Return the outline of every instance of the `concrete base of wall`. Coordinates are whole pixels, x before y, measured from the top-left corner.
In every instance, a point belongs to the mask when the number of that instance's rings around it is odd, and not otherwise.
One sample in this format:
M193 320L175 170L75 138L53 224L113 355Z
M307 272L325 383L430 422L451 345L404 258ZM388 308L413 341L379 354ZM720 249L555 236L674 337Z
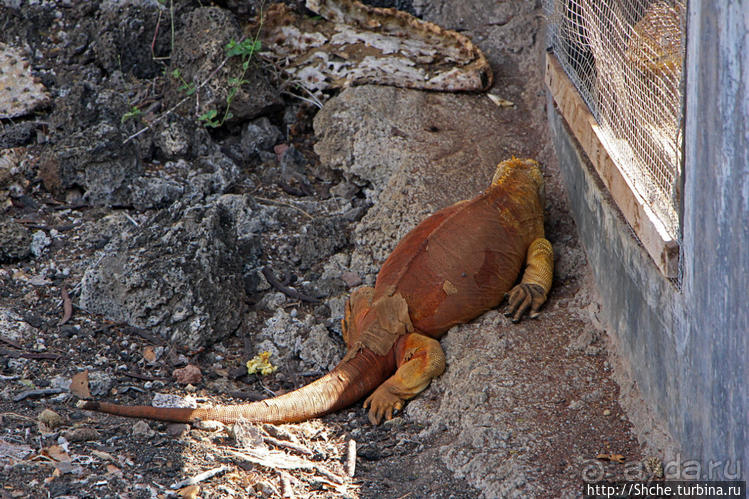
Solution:
M674 339L669 336L673 319L673 303L678 300L678 289L674 283L664 277L634 235L569 130L564 120L556 110L552 97L547 96L549 126L580 237L584 245L602 303L602 320L608 324L615 378L621 388L621 403L629 415L636 434L667 462L677 458L678 448L670 433L665 415L678 413L679 400L669 380L674 373L667 372L668 366L675 366L674 351Z

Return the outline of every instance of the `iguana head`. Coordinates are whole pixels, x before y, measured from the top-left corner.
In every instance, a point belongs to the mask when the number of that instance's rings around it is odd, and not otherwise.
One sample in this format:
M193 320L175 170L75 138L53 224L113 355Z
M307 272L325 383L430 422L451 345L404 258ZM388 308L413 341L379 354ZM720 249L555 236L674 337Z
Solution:
M492 180L492 186L504 184L508 182L514 183L518 182L522 185L533 185L538 194L542 207L544 203L545 195L544 182L539 163L532 159L520 159L513 156L512 158L501 162L497 165L494 176Z

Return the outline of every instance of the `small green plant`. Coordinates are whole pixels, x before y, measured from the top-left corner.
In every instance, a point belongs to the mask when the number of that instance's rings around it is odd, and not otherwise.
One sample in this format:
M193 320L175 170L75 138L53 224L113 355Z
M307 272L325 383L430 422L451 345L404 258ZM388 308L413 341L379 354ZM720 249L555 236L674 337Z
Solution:
M172 77L180 82L180 86L179 86L177 91L184 92L187 97L195 93L196 89L195 84L191 82L187 82L182 75L180 69L176 67L171 73Z
M218 114L216 110L212 109L202 114L198 118L198 120L203 123L204 126L214 128L221 126L222 122L216 119Z
M261 43L257 38L253 39L248 38L238 42L232 39L226 46L225 49L227 57L241 56L243 59L243 69L247 70L250 60L255 53L261 49Z
M257 35L251 39L249 38L239 41L233 39L229 41L225 47L225 52L227 59L236 57L240 57L242 61L242 73L237 77L231 77L226 81L229 87L227 95L225 100L226 104L221 119L217 119L218 113L216 110L211 110L199 116L198 119L207 127L215 128L220 126L233 117L230 108L232 102L242 85L249 83L245 78L251 62L253 55L261 49L261 43Z
M136 120L140 119L142 112L138 107L134 106L132 106L131 110L123 114L121 118L121 123L123 124L127 121L131 119L135 119Z

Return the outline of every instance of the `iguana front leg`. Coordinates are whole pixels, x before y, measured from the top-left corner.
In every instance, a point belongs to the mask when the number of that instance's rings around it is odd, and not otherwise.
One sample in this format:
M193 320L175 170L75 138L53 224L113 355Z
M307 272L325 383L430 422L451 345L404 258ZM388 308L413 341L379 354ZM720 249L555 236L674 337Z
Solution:
M523 314L530 308L529 318L534 318L538 316L541 305L545 302L552 283L553 273L553 250L549 241L544 238L537 238L530 245L527 251L526 266L521 283L511 289L509 293L505 295L508 299L508 306L505 311L505 315L513 317L513 322L518 322Z
M364 408L370 408L368 418L372 424L379 424L383 418L392 419L393 411L402 409L405 401L413 397L425 389L433 378L443 373L445 369L445 355L438 341L432 338L416 333L410 333L400 338L396 346L396 352L398 369L395 374L378 387L364 402Z

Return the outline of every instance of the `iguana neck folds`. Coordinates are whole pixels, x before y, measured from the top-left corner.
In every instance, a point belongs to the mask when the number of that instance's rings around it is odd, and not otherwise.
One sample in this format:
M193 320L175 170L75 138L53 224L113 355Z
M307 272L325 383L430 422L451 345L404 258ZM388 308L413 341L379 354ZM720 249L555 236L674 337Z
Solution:
M362 287L353 292L346 306L346 315L343 322L343 332L344 340L349 347L346 359L365 347L379 355L386 355L391 351L398 338L414 330L409 314L408 305L400 293L395 293L391 290L380 297L375 297L375 289L370 287Z

